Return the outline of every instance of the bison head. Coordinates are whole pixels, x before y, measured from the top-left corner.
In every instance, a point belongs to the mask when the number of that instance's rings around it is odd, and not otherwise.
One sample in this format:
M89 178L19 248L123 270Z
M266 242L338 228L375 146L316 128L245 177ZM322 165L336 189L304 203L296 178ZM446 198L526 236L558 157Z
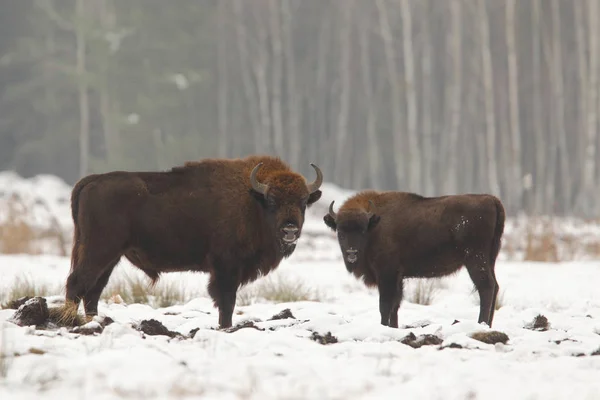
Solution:
M315 164L310 165L315 169L317 177L314 182L308 183L299 175L290 171L277 171L267 174L263 182L258 181L257 174L263 163L258 163L251 172L250 181L253 191L267 212L267 218L275 231L282 248L291 250L299 238L304 221L305 209L320 199L322 193L319 189L323 181L323 174Z
M376 212L374 203L369 199L369 209L352 209L344 210L337 214L333 211L334 202L330 203L329 213L323 217L326 225L336 232L341 250L348 270L351 271L360 258L364 253L368 240L368 236L371 230L376 226L380 219Z

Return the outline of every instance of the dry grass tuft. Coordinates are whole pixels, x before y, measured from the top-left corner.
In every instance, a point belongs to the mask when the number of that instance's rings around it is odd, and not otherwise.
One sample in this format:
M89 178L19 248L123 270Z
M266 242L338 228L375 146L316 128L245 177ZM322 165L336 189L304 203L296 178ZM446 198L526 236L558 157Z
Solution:
M499 343L506 344L510 338L504 333L499 331L482 331L480 332L475 332L470 335L470 337L481 342L489 344L494 344Z
M61 292L60 286L56 285L50 285L46 283L38 283L29 277L23 274L16 277L13 283L9 289L0 299L0 308L7 308L10 303L18 299L25 297L46 297L50 295L55 295Z
M175 281L159 281L156 285L152 285L149 279L138 275L131 277L124 274L124 277L111 282L103 292L102 299L106 301L116 298L117 294L126 304L147 304L156 307L167 307L179 304L183 304L198 296L198 293L187 293L181 282Z
M83 316L79 313L77 305L71 302L67 302L66 304L60 307L54 307L48 309L49 313L49 320L54 323L60 326L65 326L69 327L82 325L86 322Z
M237 301L237 305L242 306L250 305L260 300L276 303L283 303L305 301L322 301L322 297L319 292L308 287L301 281L293 279L286 279L280 275L275 278L265 278L252 287L244 288L238 292Z
M426 305L431 305L437 293L441 287L440 279L419 279L413 291L409 295L407 300L413 304Z
M36 204L41 204L46 210L51 217L49 228L43 230L37 229L28 223L27 217L33 213L32 207L24 202L18 194L14 194L6 200L0 200L0 206L5 212L4 219L0 227L0 253L9 254L28 254L37 255L43 253L42 243L49 240L55 244L54 247L58 250L58 254L66 257L69 253L69 243L60 225L56 216L52 215L47 203L40 200Z
M21 199L18 195L13 194L9 199L5 201L4 207L6 211L6 217L4 222L0 227L0 252L7 254L37 254L34 243L36 238L36 232L25 220L26 215L30 212L29 208Z
M537 227L535 223L530 223L527 228L526 245L524 256L524 261L556 262L559 260L558 253L558 248L556 240L556 235L551 221L541 221Z

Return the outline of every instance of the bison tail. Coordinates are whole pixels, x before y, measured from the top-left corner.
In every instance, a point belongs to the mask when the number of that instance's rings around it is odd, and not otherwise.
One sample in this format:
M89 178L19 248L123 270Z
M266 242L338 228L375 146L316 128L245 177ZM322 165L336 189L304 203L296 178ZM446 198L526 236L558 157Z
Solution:
M71 194L71 205L72 217L74 225L74 229L73 244L71 260L71 269L75 268L78 263L80 247L80 234L78 221L79 209L79 197L82 191L86 185L96 179L97 175L90 175L79 180L74 187Z
M495 200L496 212L496 221L493 239L491 248L490 253L490 262L493 266L497 257L499 253L501 246L501 240L504 230L505 221L505 217L506 217L504 208L500 200L496 198Z

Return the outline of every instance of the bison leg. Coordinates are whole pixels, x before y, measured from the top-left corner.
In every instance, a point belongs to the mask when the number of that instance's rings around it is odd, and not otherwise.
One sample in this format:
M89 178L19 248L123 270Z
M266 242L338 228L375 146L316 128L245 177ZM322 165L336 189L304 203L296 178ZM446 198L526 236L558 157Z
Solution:
M100 277L97 281L95 285L84 295L84 304L85 312L87 316L94 316L98 314L98 304L101 294L103 290L106 286L113 271L119 260L119 258L110 264L109 264L106 270Z
M394 299L393 305L390 318L390 327L394 328L398 328L398 313L403 296L403 282L401 278L400 278L397 285L396 295Z
M397 277L393 274L383 274L379 276L378 286L379 292L379 307L381 318L381 324L385 326L390 326L390 320L392 312L396 305L396 300L398 297L398 292ZM396 322L397 324L397 317Z
M498 290L498 285L494 273L487 263L479 261L480 262L469 262L466 266L470 276L478 292L480 299L480 311L478 321L478 323L485 322L490 328L492 320L493 311Z
M82 256L73 267L66 283L66 302L78 307L81 301L92 291L92 299L94 296L93 291L104 274L111 266L111 271L114 266L110 264L115 261L115 254L111 254L110 257L106 253L101 256L95 257L90 257L89 253ZM106 283L104 283L103 288Z
M228 328L232 326L232 317L236 301L236 294L239 283L237 278L234 273L223 269L215 269L211 275L208 287L208 292L212 299L215 305L219 310L219 322L220 328Z

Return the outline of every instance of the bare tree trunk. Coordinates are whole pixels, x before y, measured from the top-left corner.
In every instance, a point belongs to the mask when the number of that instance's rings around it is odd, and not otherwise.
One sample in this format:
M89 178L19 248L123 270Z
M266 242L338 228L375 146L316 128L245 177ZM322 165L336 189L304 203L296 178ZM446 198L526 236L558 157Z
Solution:
M599 85L598 72L599 63L598 54L598 36L600 32L598 28L597 18L599 9L597 0L589 0L588 18L589 38L589 78L587 82L587 122L585 140L585 150L583 168L583 180L578 203L579 212L585 215L591 215L595 210L594 202L595 198L595 185L597 128L598 120L597 114L598 110L598 83ZM583 30L581 26L577 28ZM580 3L577 8L582 6ZM582 19L578 22L583 23ZM584 38L582 37L578 42Z
M339 74L341 82L340 99L339 98L340 106L338 112L337 127L334 177L340 182L348 183L344 176L344 170L347 164L348 157L347 154L348 143L347 139L348 133L348 122L350 105L351 89L351 78L350 74L351 58L351 24L353 1L347 0L344 5L343 10L343 19L339 38L340 42L341 54L339 61Z
M420 162L419 158L420 152L418 140L417 123L417 116L418 108L415 85L415 68L412 31L412 15L409 0L401 0L400 5L401 19L402 17L404 71L407 115L408 153L404 152L409 161L409 187L416 192L421 192L421 181Z
M452 68L453 74L452 80L447 84L448 102L448 107L450 110L450 124L448 134L450 139L449 144L449 152L450 156L447 159L446 172L444 182L444 191L449 193L458 191L458 170L457 166L458 161L457 156L460 152L458 147L459 137L459 130L462 108L462 60L463 56L462 47L462 15L461 2L453 0L450 5L451 9L451 32L448 36L448 48L453 57L453 64Z
M433 90L432 83L432 37L430 31L431 28L429 20L430 14L433 11L429 0L424 0L421 5L421 20L423 26L421 30L422 44L422 66L421 64L422 75L421 79L422 83L421 110L421 130L423 146L422 147L422 162L421 175L422 188L424 195L431 196L435 194L434 167L435 164L433 154L432 122L435 117L432 108L432 94Z
M105 158L110 166L119 146L118 138L114 122L112 101L109 92L109 79L108 65L110 55L106 55L101 62L101 84L99 85L100 107L105 145ZM115 28L115 9L108 4L109 0L102 0L99 2L100 14L100 22L102 30L107 32Z
M541 80L542 71L541 62L541 37L540 33L541 27L541 7L540 0L532 0L532 66L533 88L533 127L535 138L535 176L533 180L534 184L534 209L536 214L542 214L546 212L545 201L546 198L544 189L546 166L546 152L547 146L544 146L544 131L542 118L542 103Z
M227 53L228 49L227 44L227 31L226 27L227 13L225 2L218 2L218 33L217 37L218 45L217 53L218 77L218 124L219 138L218 153L219 157L227 157L229 154L229 149L230 143L228 127L228 86Z
M86 17L85 0L77 0L76 5L76 35L77 63L76 67L77 75L79 103L80 135L80 156L79 175L82 177L88 174L89 162L89 133L90 129L89 122L89 103L86 64L86 42L85 31Z
M328 80L328 56L331 46L331 32L332 28L330 23L324 17L321 22L318 47L317 74L316 85L314 89L315 119L317 145L323 151L322 146L327 142L328 134L328 95L330 88L330 84ZM333 170L333 165L332 161L333 157L327 156L324 160L325 170ZM326 149L327 153L330 150Z
M379 141L376 129L376 106L373 94L373 85L371 75L371 60L369 52L369 22L365 16L359 18L360 26L359 37L363 88L367 105L367 119L366 123L367 131L367 152L369 175L371 186L375 189L379 189L382 187L381 182L381 167Z
M270 111L270 99L267 81L267 69L269 65L268 42L267 32L260 19L261 6L253 5L253 9L258 33L258 47L257 56L252 64L258 92L258 101L259 105L261 126L263 141L263 147L262 151L271 152L273 148L271 138L271 133L272 123Z
M484 94L486 122L487 145L486 147L488 170L488 181L489 189L492 194L499 195L500 189L498 179L498 171L496 157L496 124L494 100L492 57L491 58L489 27L488 16L485 0L479 0L478 4L480 31L480 47L482 60L484 84Z
M396 55L394 49L394 43L388 17L387 3L383 0L376 0L376 5L378 10L380 34L384 42L386 63L388 72L391 89L391 95L392 133L394 148L394 160L396 176L396 185L397 189L401 189L405 184L405 174L403 166L403 160L406 153L402 141L402 130L401 115L402 111L401 104L401 86L398 75L396 63Z
M521 137L519 115L518 70L515 31L515 16L516 0L507 0L506 5L506 38L508 57L509 100L510 114L511 148L511 156L510 160L512 173L510 175L509 187L512 187L513 199L511 203L519 210L523 205L522 163L521 152Z
M243 6L241 0L233 0L233 9L236 19L235 23L237 38L237 43L240 60L240 70L244 89L246 105L254 134L254 151L259 152L263 150L263 138L256 105L256 96L250 73L251 67L249 59L248 48L246 38L247 34L246 30L246 26L243 19Z
M561 205L563 210L567 210L571 204L571 181L568 151L566 141L566 133L564 111L565 107L564 94L564 81L562 61L561 31L560 22L560 12L558 0L552 0L551 6L553 31L553 48L552 52L553 56L552 68L553 76L553 88L556 107L553 113L555 117L555 128L556 126L560 158L561 187L562 201Z
M284 145L283 122L281 99L281 94L283 67L282 32L281 31L280 5L281 1L277 0L270 0L269 4L270 14L270 25L272 49L273 58L272 63L272 91L273 95L272 100L273 128L275 153L282 157L286 157Z
M288 113L290 145L290 164L296 168L299 168L299 158L301 150L300 124L301 106L301 96L297 93L295 60L294 56L292 34L292 14L290 10L290 0L282 0L283 25L284 47L284 51L286 62L287 91L289 108Z

